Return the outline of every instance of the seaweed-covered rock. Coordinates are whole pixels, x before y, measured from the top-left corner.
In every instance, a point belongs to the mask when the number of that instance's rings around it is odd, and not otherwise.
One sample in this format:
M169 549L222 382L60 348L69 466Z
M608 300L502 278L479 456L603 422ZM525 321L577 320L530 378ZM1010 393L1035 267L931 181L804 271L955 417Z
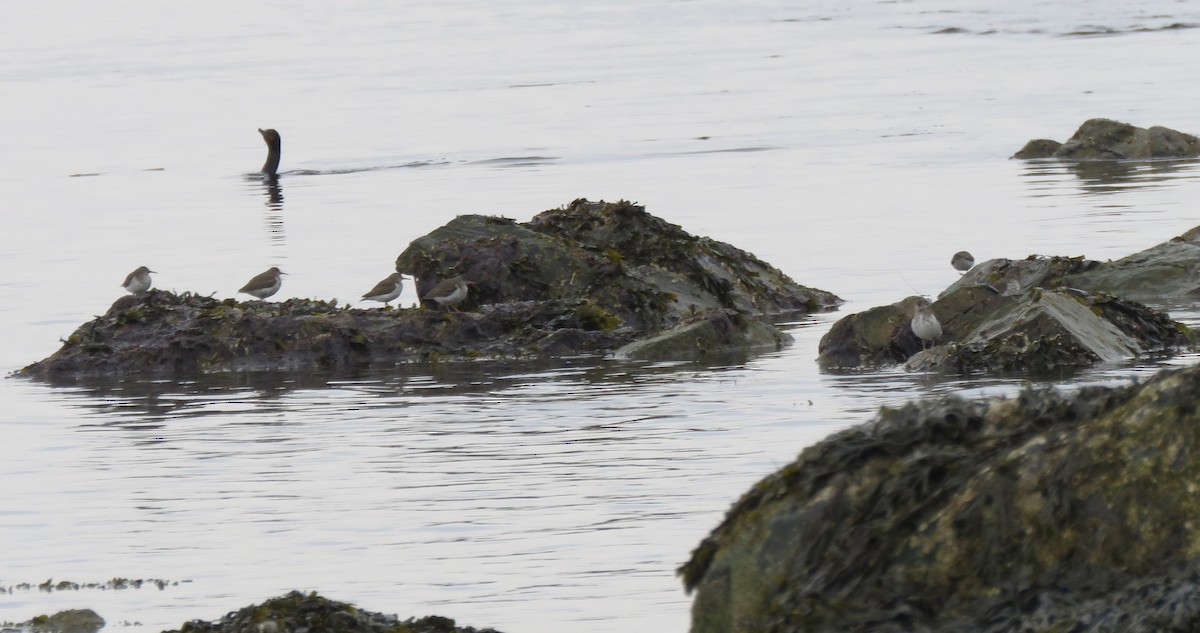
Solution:
M692 632L893 632L905 631L1006 633L1191 631L1200 626L1200 539L1192 527L1200 522L1196 490L1200 472L1200 367L1162 372L1145 383L1122 388L1085 388L1071 395L1032 389L1013 399L970 402L951 397L882 410L872 422L840 432L804 450L796 461L761 481L745 494L680 570L686 587L695 593Z
M576 200L566 208L544 211L525 224L502 218L464 215L414 242L397 258L396 270L414 275L420 293L442 279L461 274L477 284L470 298L472 304L585 297L615 315L623 324L643 331L668 327L701 311L727 308L751 315L802 313L833 308L842 302L833 294L797 284L781 271L738 248L709 238L694 236L627 201L611 203Z
M71 609L57 612L51 615L35 617L23 626L34 633L95 633L105 626L105 621L101 616L91 609Z
M1164 312L1103 292L1091 293L1067 286L1066 281L1099 265L1083 258L1033 257L1018 261L997 258L978 265L943 292L931 307L942 326L943 336L931 350L921 351L922 343L912 332L910 324L916 297L842 318L819 342L819 362L828 369L906 362L907 368L922 370L934 369L964 373L974 371L1020 371L1038 375L1052 375L1102 362L1116 362L1191 345L1195 340L1187 327L1170 319Z
M453 619L437 616L430 616L418 619L412 618L402 621L393 616L362 610L352 605L327 599L314 593L306 594L294 591L289 594L232 612L215 622L193 621L184 624L180 629L165 633L287 633L305 631L316 633L496 633L494 629L477 629L470 627L457 627Z
M119 298L104 315L79 327L52 356L19 370L18 375L54 381L132 373L166 376L181 376L230 371L335 371L367 366L386 366L398 363L474 356L529 357L605 351L633 340L635 332L628 328L617 330L588 300L505 303L487 306L472 312L439 312L432 310L349 309L326 301L294 299L276 304L255 301L243 302L156 290Z
M1021 159L1056 158L1079 160L1183 158L1200 156L1200 138L1157 125L1147 129L1120 122L1102 118L1095 118L1085 121L1067 142L1060 144L1052 140L1038 139L1029 142L1012 157Z
M799 285L777 269L728 244L692 235L628 202L600 203L577 200L565 209L546 211L524 225L505 218L464 215L412 243L397 259L397 271L413 274L421 296L442 280L461 275L469 282L467 298L450 310L349 309L324 300L294 299L279 303L247 302L157 291L122 297L102 316L78 328L55 354L16 373L40 379L62 379L132 373L179 376L214 372L268 370L342 370L440 358L553 356L611 352L622 345L701 320L724 326L687 346L650 345L642 349L691 355L723 345L742 349L789 340L769 322L771 315L831 309L841 302L833 294Z

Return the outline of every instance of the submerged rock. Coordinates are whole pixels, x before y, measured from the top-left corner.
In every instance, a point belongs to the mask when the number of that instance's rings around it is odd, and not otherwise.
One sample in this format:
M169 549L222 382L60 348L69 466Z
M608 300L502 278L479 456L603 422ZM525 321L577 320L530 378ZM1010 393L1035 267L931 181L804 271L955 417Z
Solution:
M799 285L777 269L736 247L704 237L695 237L628 202L600 203L577 200L565 209L546 211L525 224L502 218L464 215L414 242L397 258L397 270L414 275L420 295L442 280L461 275L470 282L467 298L450 310L351 309L326 301L299 298L273 304L155 291L122 297L102 316L78 328L53 356L19 370L18 375L57 380L134 373L173 376L232 371L281 370L338 370L444 358L552 356L610 352L623 345L705 321L717 328L703 335L693 326L690 343L644 345L641 354L694 356L723 346L738 349L784 344L790 338L770 324L773 316L830 309L841 303L833 294Z
M1044 139L1031 140L1012 157L1020 159L1057 158L1079 160L1184 158L1200 156L1200 139L1195 136L1163 127L1140 128L1129 124L1102 118L1094 118L1084 122L1070 139L1065 143Z
M453 619L437 616L430 616L418 619L412 618L402 621L393 616L362 610L352 605L327 599L314 593L306 594L294 591L286 595L230 613L219 620L210 622L196 620L184 624L180 629L165 633L288 633L301 631L351 633L497 633L493 628L479 629L457 626Z
M916 297L845 317L837 322L819 343L819 361L826 369L904 363L910 369L958 372L985 371L1017 371L1040 375L1056 374L1101 362L1118 362L1141 356L1162 353L1195 343L1192 332L1159 310L1101 291L1092 293L1065 285L1098 264L1081 258L1033 257L1019 261L996 259L979 264L944 291L931 306L944 331L940 344L924 352L910 325Z
M1033 389L1014 399L969 402L951 397L882 410L872 422L840 432L803 451L796 461L758 483L741 498L679 571L687 588L694 592L693 633L825 631L836 632L941 631L1015 632L1189 631L1200 621L1200 539L1192 527L1200 522L1196 488L1200 475L1200 367L1161 373L1146 383L1123 388L1085 388L1072 395Z

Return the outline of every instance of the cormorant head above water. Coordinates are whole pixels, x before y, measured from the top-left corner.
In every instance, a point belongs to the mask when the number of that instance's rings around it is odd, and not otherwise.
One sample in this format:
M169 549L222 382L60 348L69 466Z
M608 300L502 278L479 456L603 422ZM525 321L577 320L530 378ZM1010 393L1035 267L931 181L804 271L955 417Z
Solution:
M260 127L259 131L268 147L268 155L261 171L272 179L276 177L280 160L281 148L281 138L278 132L273 129L261 129Z

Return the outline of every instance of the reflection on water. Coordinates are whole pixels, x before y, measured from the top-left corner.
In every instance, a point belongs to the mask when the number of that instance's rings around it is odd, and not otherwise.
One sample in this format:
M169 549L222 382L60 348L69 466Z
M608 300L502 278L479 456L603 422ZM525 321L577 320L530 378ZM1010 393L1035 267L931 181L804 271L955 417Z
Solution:
M267 230L273 242L282 246L285 242L283 210L284 197L281 185L278 178L264 179L265 194L267 198L266 207L267 211L265 217Z
M273 243L280 246L284 245L286 241L283 212L284 206L284 200L283 187L278 177L271 177L261 173L250 174L246 179L251 188L256 190L261 189L261 194L265 199L265 211L264 215L265 229Z
M642 362L609 360L599 357L581 357L560 361L545 360L456 362L401 365L387 369L366 369L350 374L267 372L213 374L185 381L91 378L73 381L63 386L71 395L72 405L104 417L105 423L120 426L126 418L160 421L175 418L227 413L229 403L252 403L259 411L270 411L282 399L298 391L312 391L318 399L331 396L316 391L353 392L364 398L360 405L365 408L419 405L430 393L442 397L467 397L499 393L525 393L533 387L569 394L572 400L606 397L616 390L695 379L696 374L743 369L750 356L743 352L710 355L699 361Z
M1034 196L1058 195L1064 175L1072 175L1078 180L1081 193L1085 195L1109 195L1137 188L1147 189L1158 188L1185 179L1196 179L1200 172L1200 159L1178 159L1145 161L1101 160L1072 161L1052 159L1026 160L1021 172Z

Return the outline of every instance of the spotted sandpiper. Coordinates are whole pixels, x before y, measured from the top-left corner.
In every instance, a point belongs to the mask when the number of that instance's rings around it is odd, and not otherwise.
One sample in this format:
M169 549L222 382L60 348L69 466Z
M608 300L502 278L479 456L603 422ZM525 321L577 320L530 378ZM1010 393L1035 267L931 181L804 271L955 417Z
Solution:
M442 281L422 297L423 300L437 302L441 307L452 308L463 302L468 297L468 284L474 284L466 280L461 276L457 276Z
M136 294L147 291L151 286L151 280L150 273L156 273L145 266L140 266L128 275L121 285L128 292L132 294Z
M362 299L382 302L386 306L388 302L395 299L401 294L403 286L402 273L393 273L386 278L375 285L372 289L362 296Z
M974 265L975 261L973 256L968 251L959 251L952 256L951 263L953 268L963 273L969 271Z
M261 170L261 172L271 179L276 179L281 156L281 138L278 132L273 129L262 129L258 129L268 147L268 156Z
M922 297L915 302L916 310L910 324L913 333L921 339L923 352L927 342L934 344L942 337L942 327L936 316L931 309L930 301Z
M281 275L287 274L280 271L278 267L273 267L254 277L241 288L238 292L248 294L259 299L265 299L275 294L281 288Z

